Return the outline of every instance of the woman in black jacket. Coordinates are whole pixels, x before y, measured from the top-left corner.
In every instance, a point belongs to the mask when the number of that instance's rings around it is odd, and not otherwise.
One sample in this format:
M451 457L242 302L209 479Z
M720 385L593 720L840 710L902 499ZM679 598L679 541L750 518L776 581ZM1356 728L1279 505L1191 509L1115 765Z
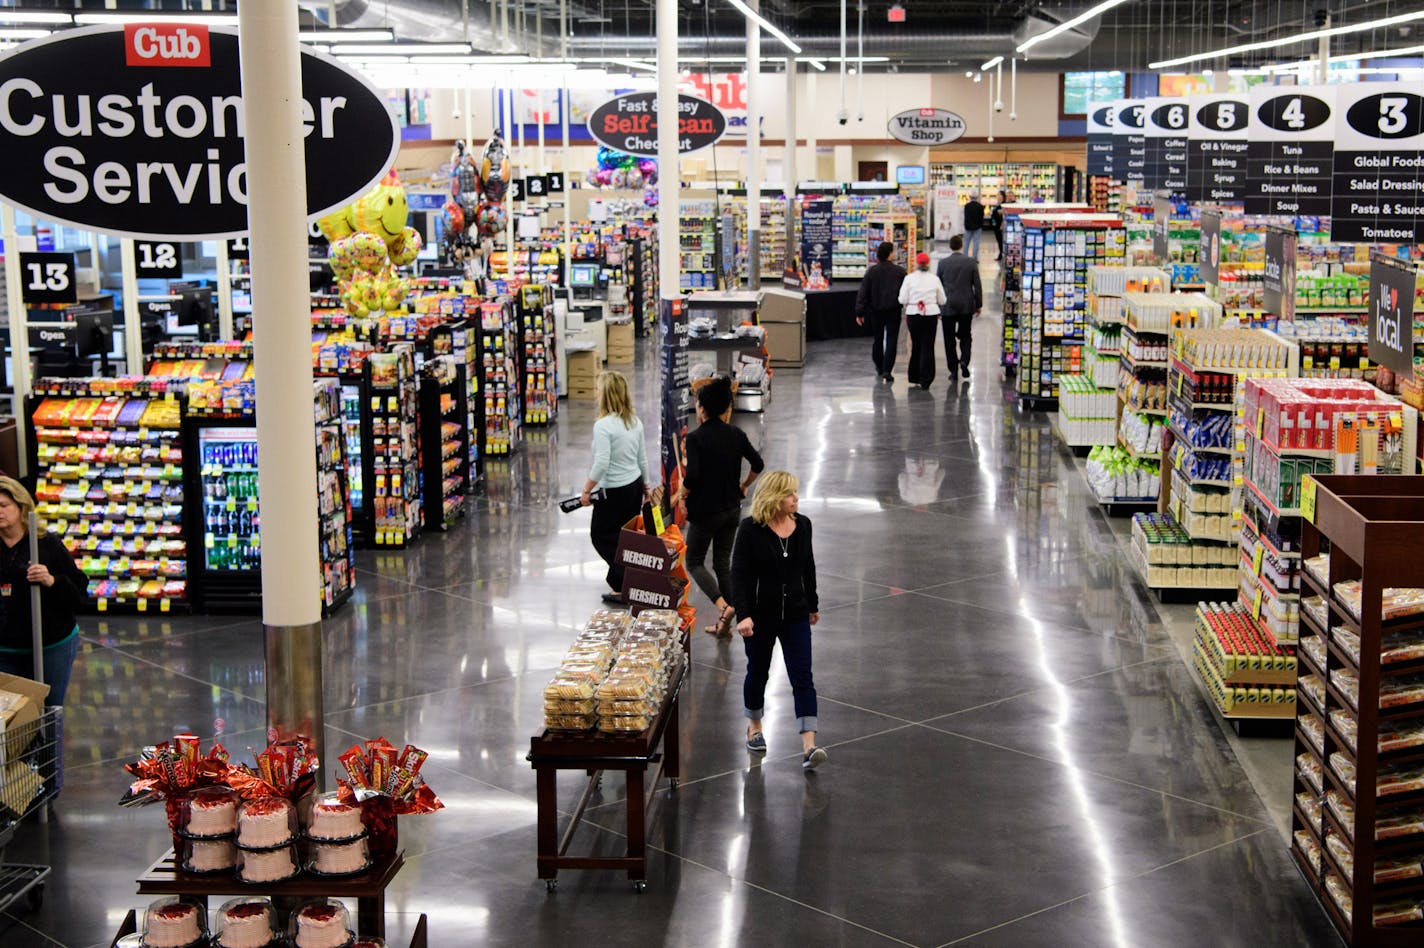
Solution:
M28 518L36 506L30 494L19 482L0 475L0 609L4 609L0 629L0 671L32 679L34 672L30 586L40 586L44 677L50 688L46 701L47 706L62 706L80 642L76 613L86 599L88 582L59 537L46 531L38 539L39 562L30 562Z
M881 243L877 249L877 263L867 269L858 292L855 311L857 324L863 326L868 317L873 333L872 356L877 375L882 381L893 382L893 368L896 360L897 344L901 320L901 310L898 298L901 285L906 276L906 270L890 260L895 246L888 241Z
M747 748L762 753L767 749L762 727L765 691L774 647L779 639L793 693L795 710L803 744L803 769L809 771L827 761L827 752L816 745L817 701L812 672L812 628L819 620L811 521L798 513L797 478L786 471L772 471L759 478L752 503L752 515L740 523L733 552L733 595L738 621L737 632L743 637L748 663L744 687L745 714L748 719Z

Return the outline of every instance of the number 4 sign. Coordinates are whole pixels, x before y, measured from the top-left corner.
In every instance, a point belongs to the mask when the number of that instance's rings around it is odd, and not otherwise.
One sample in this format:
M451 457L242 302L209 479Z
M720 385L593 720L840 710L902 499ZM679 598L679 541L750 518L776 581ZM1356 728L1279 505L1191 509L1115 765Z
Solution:
M22 284L22 302L33 305L56 303L68 304L77 302L76 259L74 253L40 252L22 252L19 256Z

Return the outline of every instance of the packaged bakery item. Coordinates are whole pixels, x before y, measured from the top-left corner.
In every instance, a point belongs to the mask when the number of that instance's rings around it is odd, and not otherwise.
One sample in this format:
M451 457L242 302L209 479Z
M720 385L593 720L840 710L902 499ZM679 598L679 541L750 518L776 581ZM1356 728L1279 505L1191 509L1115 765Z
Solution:
M630 715L604 716L600 715L598 719L598 730L609 733L640 733L652 726L653 719L645 715Z
M278 797L261 797L241 803L238 813L238 828L237 845L251 849L265 849L287 844L296 838L298 826L296 809L289 800Z
M1299 676L1297 684L1298 690L1306 694L1316 707L1323 707L1325 703L1325 687L1319 676L1312 674Z
M642 676L620 677L610 676L601 683L595 693L596 698L601 702L606 701L625 699L646 699L651 688L651 681Z
M1356 784L1357 771L1354 762L1341 752L1330 753L1328 760L1331 770L1350 788L1354 788ZM1383 773L1380 778L1383 779Z
M645 627L660 627L675 631L680 627L680 616L675 610L648 609L639 613L635 620L635 625Z
M340 877L355 875L366 871L372 865L367 838L363 837L343 842L325 842L313 841L310 846L309 860L306 867L308 871L319 876Z
M1300 605L1301 611L1307 614L1321 630L1329 627L1328 616L1328 607L1325 600L1322 596L1306 596L1301 599Z
M295 843L274 848L261 850L248 850L239 848L238 853L239 860L238 877L241 881L254 884L269 883L289 879L297 875L300 870Z
M593 699L580 700L576 699L545 699L544 704L544 710L546 714L570 714L574 715L595 714L597 710L597 702Z
M1378 926L1401 925L1414 923L1424 919L1424 905L1412 898L1405 898L1376 904L1373 911L1374 924Z
M175 860L184 872L196 874L231 874L237 863L237 849L230 836L215 838L175 837Z
M1318 753L1324 753L1324 726L1320 719L1313 714L1308 712L1300 715L1297 721L1298 726L1310 745L1316 749Z
M213 948L266 948L281 938L276 912L269 898L239 897L225 902L217 912L214 923L215 933Z
M343 948L353 938L348 911L340 902L332 899L322 899L305 904L292 915L289 923L288 934L295 948Z
M204 905L196 901L188 901L176 896L169 896L156 900L148 906L144 918L142 944L147 948L185 948L203 943L207 937L206 910Z
M1385 665L1399 663L1417 661L1424 658L1424 632L1413 630L1412 631L1384 634L1381 643L1381 663Z
M544 696L546 700L555 699L593 699L598 686L597 682L585 677L567 676L560 672L546 686L544 690Z
M1302 813L1310 823L1318 828L1321 822L1323 811L1323 806L1321 798L1314 794L1302 792L1296 794L1295 800Z
M1376 883L1396 882L1409 879L1416 879L1424 877L1424 865L1421 865L1421 856L1417 853L1399 857L1377 860L1375 866L1374 879Z
M1377 815L1375 836L1377 840L1397 839L1401 837L1424 833L1424 808L1416 808L1408 810L1391 812L1387 815Z
M1417 675L1404 677L1390 677L1382 679L1380 685L1380 709L1396 708L1424 701L1424 676Z
M1329 712L1332 726L1352 751L1357 751L1358 724L1353 713L1340 709Z
M1424 746L1424 725L1416 719L1410 720L1393 720L1381 722L1379 726L1379 752L1383 754L1418 749Z
M1334 871L1326 874L1325 887L1330 896L1347 920L1353 920L1353 897L1349 887Z
M183 804L177 832L181 835L203 838L209 838L229 836L235 832L237 823L238 793L226 787L202 787L192 792Z
M1347 882L1353 880L1353 851L1349 843L1331 830L1327 830L1324 838L1325 846L1330 852L1342 874Z
M1314 871L1319 872L1321 867L1321 851L1309 833L1303 830L1298 830L1292 836L1295 844Z
M596 716L592 714L563 714L545 713L545 726L552 729L567 730L586 730L594 726L596 722Z
M1392 765L1381 768L1377 775L1376 788L1377 795L1381 797L1391 796L1424 790L1424 768L1417 763L1413 764Z
M1330 674L1331 684L1340 691L1352 708L1358 708L1359 698L1359 682L1358 675L1348 669L1331 669ZM1381 695L1381 701L1384 700L1383 684L1382 682Z
M1326 805L1340 823L1342 827L1352 839L1354 835L1355 817L1353 804L1343 795L1331 788L1325 795Z
M624 716L632 715L647 716L655 715L659 709L658 703L650 699L627 699L604 701L600 702L597 714L601 717Z
M1322 554L1305 559L1303 565L1306 571L1322 586L1328 586L1329 578L1329 554Z
M1325 642L1317 635L1306 634L1300 636L1298 647L1300 651L1305 653L1315 664L1316 668L1326 668L1326 655L1328 650Z
M559 669L560 677L583 678L595 683L601 681L607 673L607 668L596 663L595 662L565 662Z
M1306 752L1296 757L1296 769L1302 778L1317 794L1321 792L1323 777L1319 762L1311 755Z
M1351 631L1343 627L1336 627L1331 634L1333 639L1336 643L1352 660L1358 666L1360 662L1360 655L1361 649L1359 636Z
M366 831L362 816L362 810L359 804L344 802L337 792L318 794L312 801L307 815L305 836L312 840L330 841L353 840L363 835Z

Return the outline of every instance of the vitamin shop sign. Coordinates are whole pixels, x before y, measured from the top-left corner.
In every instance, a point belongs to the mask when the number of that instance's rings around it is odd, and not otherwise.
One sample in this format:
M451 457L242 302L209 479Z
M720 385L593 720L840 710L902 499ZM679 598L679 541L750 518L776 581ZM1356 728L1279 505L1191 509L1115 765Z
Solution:
M621 95L601 105L590 115L587 125L590 135L599 143L615 151L641 157L657 157L657 95L651 91ZM678 97L678 153L685 154L710 146L723 137L727 129L727 120L721 111L708 101L680 93Z
M890 135L897 140L913 145L926 146L944 145L965 135L966 126L963 118L957 114L947 110L935 108L921 108L898 113L889 119L887 129Z
M238 40L237 29L186 24L130 24L73 29L21 45L0 60L0 198L42 219L116 235L163 240L223 239L247 232L247 188ZM365 79L329 57L304 48L300 55L308 217L315 219L349 203L388 173L400 145L399 130L382 97Z

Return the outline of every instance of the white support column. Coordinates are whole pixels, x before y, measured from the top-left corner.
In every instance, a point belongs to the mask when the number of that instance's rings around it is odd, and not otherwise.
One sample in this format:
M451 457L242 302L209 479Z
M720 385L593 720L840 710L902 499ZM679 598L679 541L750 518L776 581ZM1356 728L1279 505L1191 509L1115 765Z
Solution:
M785 258L780 262L783 273L793 257L797 255L795 249L795 190L798 177L797 164L798 145L797 136L796 92L797 72L795 58L789 55L786 59L786 115L784 175L786 197L785 212Z
M25 411L25 400L32 388L31 369L29 353L27 315L22 299L22 275L19 262L20 244L16 230L15 209L8 204L0 204L0 232L3 236L5 250L6 300L8 310L11 359L10 380L13 392L12 409L16 422L19 476L28 476L27 432L29 421Z
M216 258L218 293L219 338L224 341L231 340L234 334L233 321L231 265L228 250L228 240L218 240Z
M747 235L747 287L759 290L761 281L760 266L760 197L762 177L760 139L760 103L759 99L760 71L760 27L754 19L747 18L747 144L748 154L746 231ZM759 12L759 0L747 0L753 12Z
M565 190L560 197L562 203L564 271L560 286L569 287L571 264L571 165L569 141L569 89L566 77L563 81L560 103L562 144L561 151L562 159L561 163ZM567 29L565 20L563 25L564 33L563 42L566 43Z
M145 371L143 359L135 253L135 241L129 238L123 238L120 243L121 249L121 289L123 300L123 317L126 373L132 375L142 375Z
M676 0L656 0L658 86L657 101L660 118L658 123L659 201L658 215L659 271L660 296L664 300L680 300L679 281L680 261L678 228L680 176L678 164L677 121L664 121L660 116L677 115L677 84L679 72L677 62L678 33Z
M268 726L281 738L308 736L324 756L321 609L315 432L310 334L304 140L301 113L302 96L295 4L279 2L245 3L239 11L240 58L245 112L249 231L256 236L250 247L259 474L262 529L261 561Z
M517 163L522 161L523 155L515 152L513 134L509 131L511 123L515 121L515 90L511 87L506 92L506 130L505 140L509 161L511 180L506 188L504 202L506 213L506 279L513 281L515 265L515 227L512 179L516 173Z
M816 116L813 112L807 128L808 171L804 172L807 180L820 180L820 173L817 153L818 145ZM813 67L807 74L808 104L814 109L818 101L816 92L817 74Z

